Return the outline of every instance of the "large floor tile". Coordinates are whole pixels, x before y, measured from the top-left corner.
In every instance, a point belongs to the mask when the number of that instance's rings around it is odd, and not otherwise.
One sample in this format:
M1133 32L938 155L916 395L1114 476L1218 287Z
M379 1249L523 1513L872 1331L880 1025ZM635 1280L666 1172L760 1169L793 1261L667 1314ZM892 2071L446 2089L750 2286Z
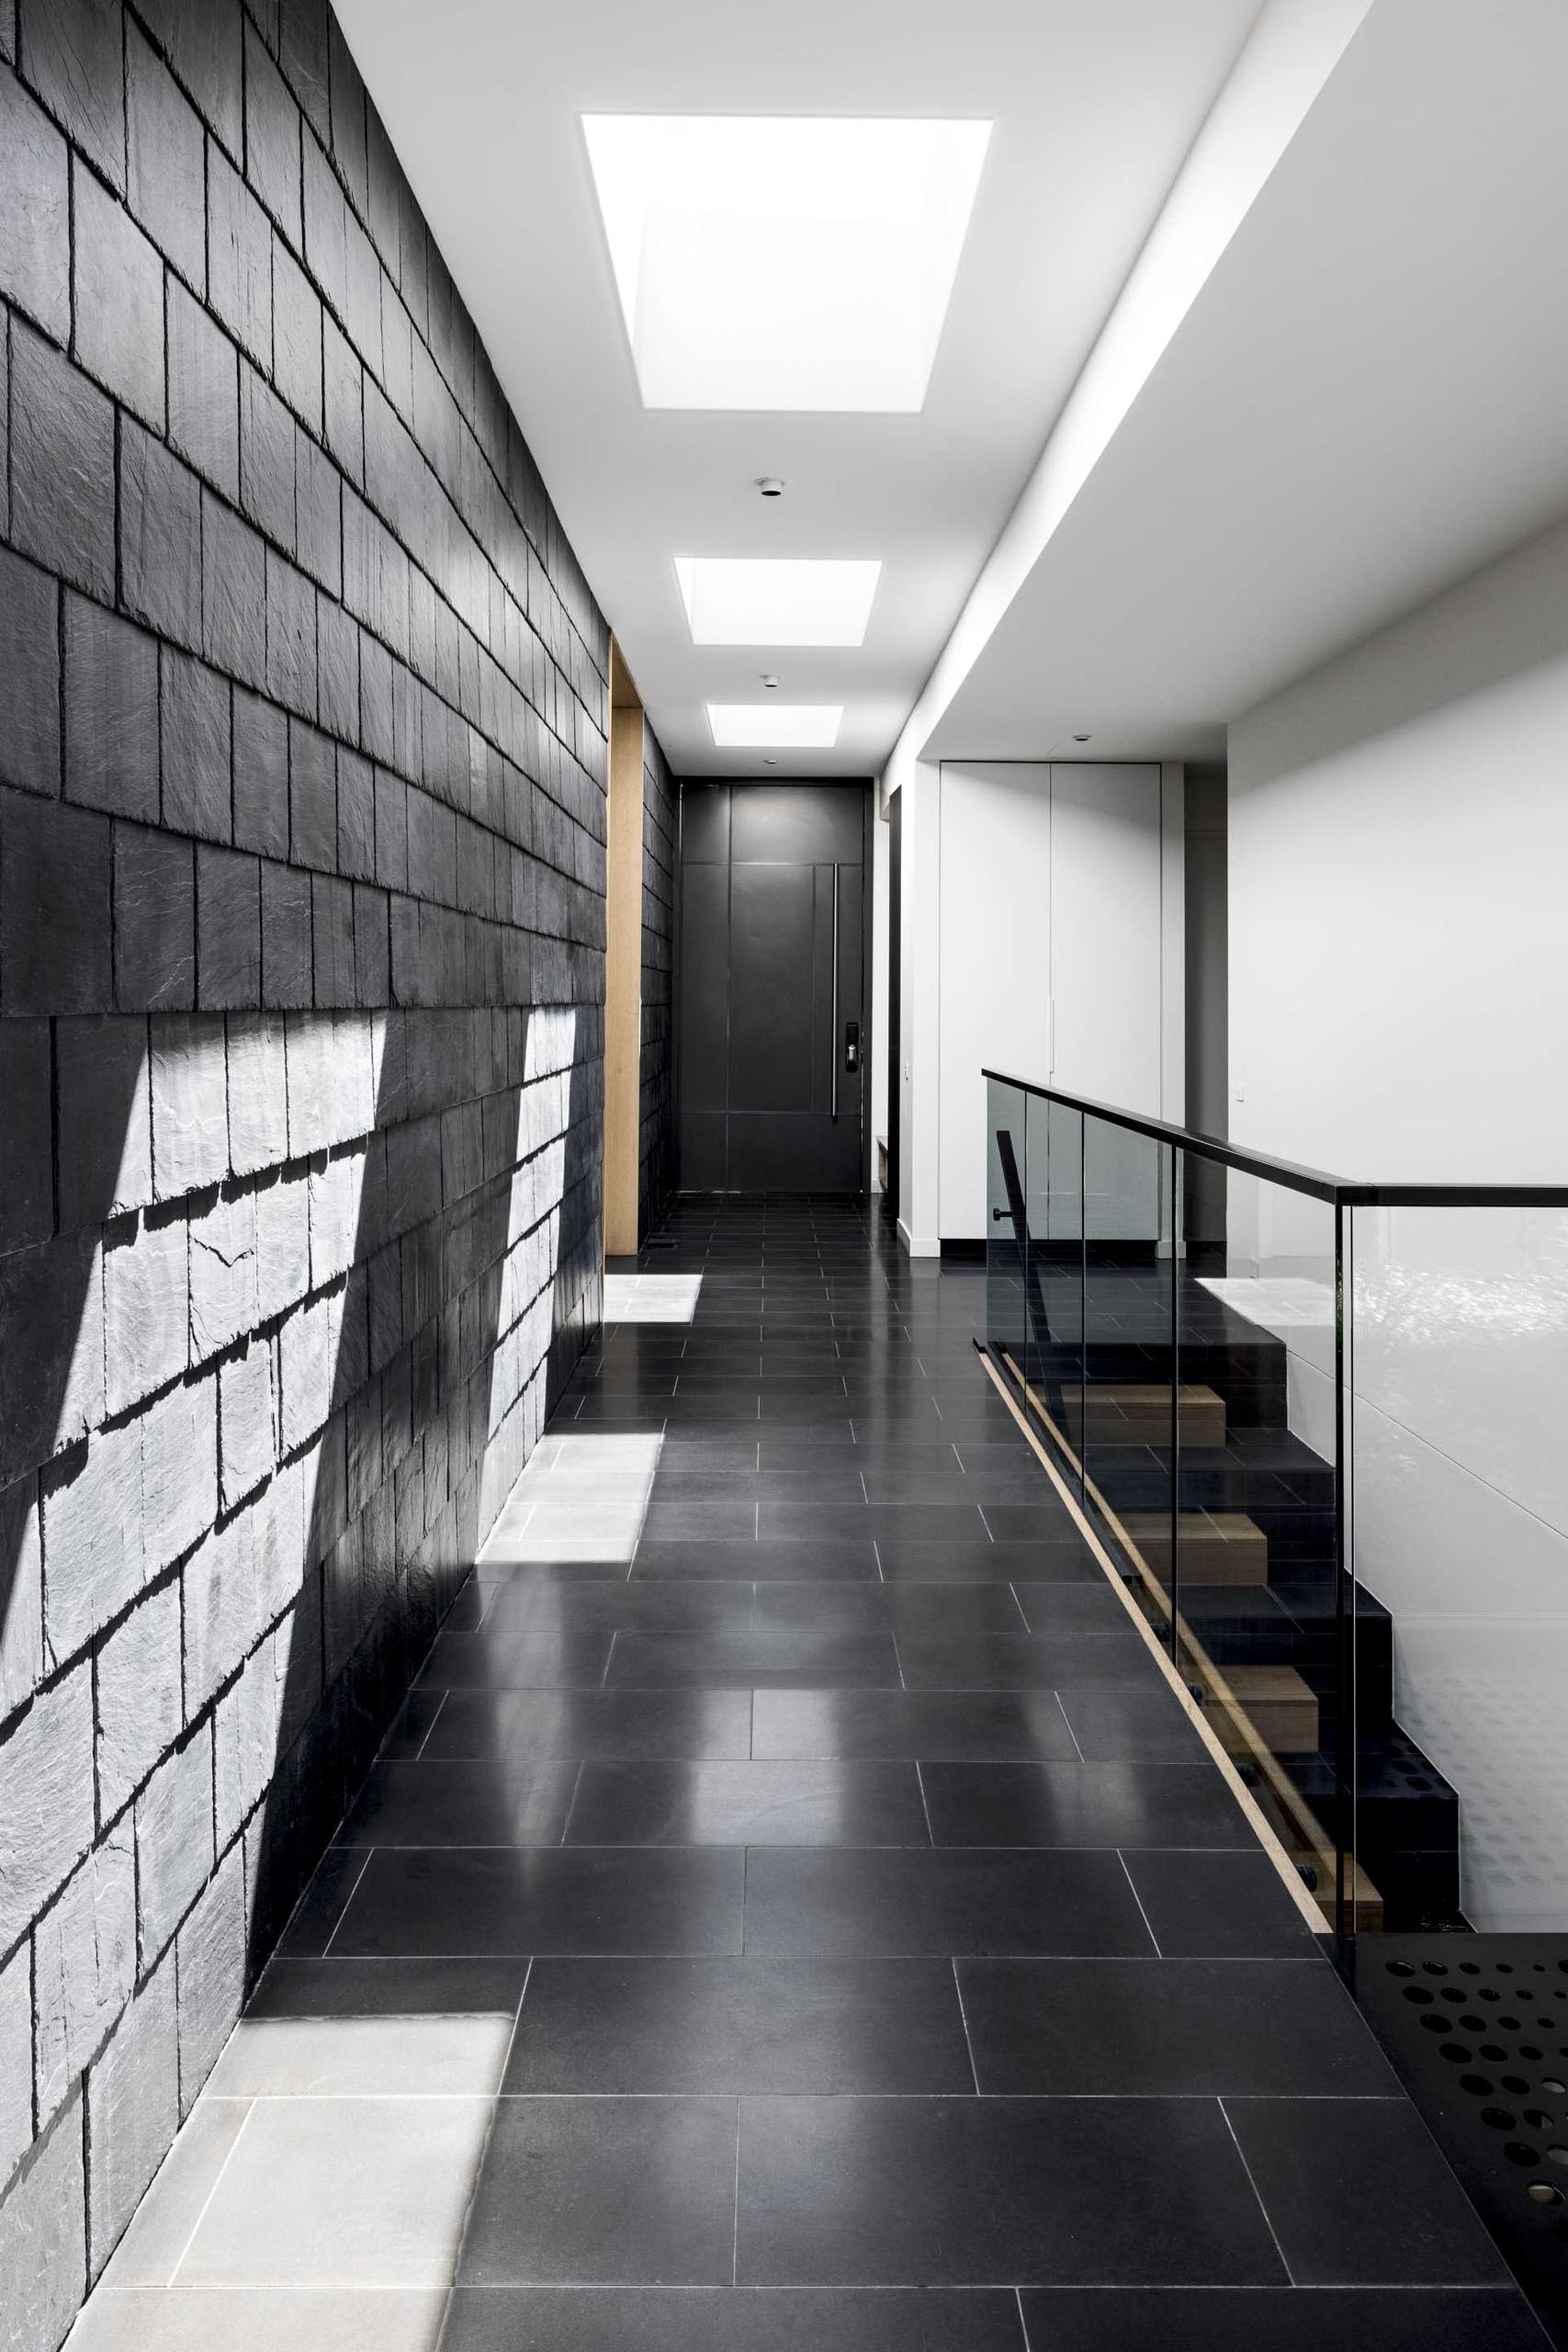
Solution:
M195 2286L440 2287L451 2278L465 2213L490 2126L491 2101L478 2098L260 2099L254 2103L175 2272L175 2283Z
M900 1637L1027 1631L1022 1612L1008 1585L827 1583L816 1582L766 1585L756 1591L755 1623L759 1630L891 1631Z
M985 1516L988 1532L997 1542L1018 1542L1064 1540L1073 1532L1074 1521L1063 1504L1051 1497L1048 1487L1036 1499L1005 1501L985 1505Z
M173 2290L109 2289L106 2285L90 2299L68 2341L72 2352L209 2352L218 2345L226 2352L436 2352L448 2299L445 2289L393 2290L177 2289Z
M554 1583L523 1581L488 1589L490 1597L484 1618L484 1629L492 1638L525 1634L529 1637L635 1628L648 1630L750 1626L752 1621L752 1585L748 1581L692 1580L631 1581L624 1574L617 1579L577 1579Z
M865 1487L852 1449L841 1449L829 1464L818 1459L812 1467L704 1471L676 1467L661 1471L653 1483L652 1501L657 1504L759 1503L807 1499L832 1505L863 1505L866 1499Z
M391 1760L377 1765L334 1838L338 1845L412 1847L557 1844L561 1840L576 1781L578 1766L567 1758L525 1757L476 1761Z
M500 2103L475 2198L457 2276L464 2286L638 2284L651 2286L729 2284L733 2270L737 2119L734 2100L696 2098L506 2098Z
M753 1752L757 1757L872 1758L1075 1759L1077 1752L1066 1718L1053 1693L917 1692L911 1691L758 1690L753 1708Z
M706 1577L727 1580L880 1580L876 1546L868 1534L824 1544L806 1540L725 1541L650 1539L646 1532L637 1549L632 1572L634 1580L671 1578L685 1580Z
M1308 1953L1321 1949L1321 1940L1296 1906L1269 1856L1258 1850L1229 1853L1185 1851L1128 1851L1127 1867L1162 1955L1269 1957Z
M248 2117L249 2101L204 2097L197 2099L114 2251L103 2277L103 2285L117 2289L167 2288Z
M983 1534L964 1541L938 1540L918 1534L881 1537L876 1546L882 1573L888 1583L949 1583L1075 1582L1104 1588L1103 1571L1077 1535L1059 1542L997 1543Z
M330 1847L310 1879L278 1941L276 1951L282 1956L319 1957L326 1951L342 1918L343 1913L363 1873L366 1856L355 1849Z
M650 1507L642 1524L643 1542L716 1542L741 1544L757 1538L760 1504L749 1495L743 1498L701 1501L662 1498Z
M1517 2291L1303 2290L1287 2288L1204 2290L1148 2289L1126 2292L1043 2290L1024 2293L1022 2306L1034 2352L1546 2352L1546 2338Z
M1260 1961L985 1959L962 1960L957 1972L980 2090L987 2094L1072 2096L1314 2095L1387 2096L1397 2089L1393 2073L1327 1961Z
M612 1634L593 1631L532 1635L525 1629L513 1636L491 1636L483 1624L477 1630L439 1634L416 1679L420 1689L520 1689L561 1690L593 1689L601 1684L611 1648Z
M374 1850L333 1940L333 1953L394 1956L450 1953L481 1956L557 1953L723 1953L740 1950L743 1857L736 1851L714 1849L465 1849L444 1851Z
M1148 1954L1154 1948L1120 1859L1114 1853L827 1849L753 1852L749 1856L745 1895L746 1952L877 1956L972 1953Z
M977 1763L932 1760L922 1764L921 1774L933 1840L939 1845L1015 1847L1213 1847L1255 1851L1255 1837L1232 1795L1210 1763Z
M1130 1623L1124 1603L1102 1575L1095 1582L1021 1578L1013 1590L1031 1632L1045 1635L1077 1633L1126 1631Z
M451 1693L422 1740L421 1760L436 1761L500 1757L517 1761L532 1758L621 1759L656 1757L676 1760L745 1757L750 1753L751 1702L749 1689L724 1690L613 1690L586 1693Z
M1046 1690L1100 1683L1146 1685L1156 1673L1140 1634L1128 1629L1042 1635L1023 1632L900 1636L899 1657L906 1683L910 1689Z
M457 2290L443 2344L443 2352L1025 2352L1018 2303L1011 2292L739 2290Z
M607 1667L606 1688L722 1688L741 1684L756 1688L900 1688L898 1655L892 1636L885 1632L852 1634L807 1632L627 1634L615 1636Z
M1203 1743L1172 1691L1152 1678L1147 1688L1083 1683L1061 1687L1061 1704L1084 1760L1197 1760L1208 1758Z
M1292 2276L1297 2285L1475 2285L1508 2283L1507 2268L1413 2107L1403 2098L1366 2101L1318 2098L1229 2101L1225 2109Z
M796 2092L965 2093L974 2086L953 1969L946 1960L745 1959L722 1960L539 1960L534 1965L505 2078L506 2090L540 2093Z
M1072 2283L1284 2283L1284 2269L1218 2104L1213 2101L895 2100L770 2098L741 2101L737 2278L760 2285Z
M513 2028L513 2017L348 2018L339 2015L317 2019L242 2018L229 2041L208 2087L215 2098L483 2095L496 2090Z
M759 1535L802 1540L818 1538L828 1541L864 1532L879 1542L908 1539L962 1542L979 1538L987 1532L978 1507L970 1501L861 1505L856 1512L853 1507L802 1502L763 1502L759 1505Z
M931 1841L917 1770L912 1763L756 1762L593 1764L583 1765L564 1837L568 1845L928 1846Z

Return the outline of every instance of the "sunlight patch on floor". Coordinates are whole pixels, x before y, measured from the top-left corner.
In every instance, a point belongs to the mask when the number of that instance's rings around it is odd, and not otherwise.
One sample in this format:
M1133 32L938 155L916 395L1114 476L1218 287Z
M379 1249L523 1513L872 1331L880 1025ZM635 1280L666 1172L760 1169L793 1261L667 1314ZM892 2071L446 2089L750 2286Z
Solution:
M479 1556L481 1563L542 1565L592 1561L626 1566L631 1563L642 1528L663 1438L659 1432L603 1432L546 1439L515 1485Z
M641 1274L631 1275L607 1274L604 1279L604 1319L607 1326L618 1323L682 1324L693 1321L703 1279L702 1275Z

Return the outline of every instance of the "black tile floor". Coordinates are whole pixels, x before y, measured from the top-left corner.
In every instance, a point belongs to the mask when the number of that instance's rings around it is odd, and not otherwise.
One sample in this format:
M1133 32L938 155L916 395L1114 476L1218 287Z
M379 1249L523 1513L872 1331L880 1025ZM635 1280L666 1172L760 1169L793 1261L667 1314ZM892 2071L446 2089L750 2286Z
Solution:
M80 2343L109 2352L199 2342L403 2352L1136 2352L1156 2346L1507 2352L1543 2341L1497 2254L973 1353L984 1278L905 1260L859 1204L773 1200L677 1208L571 1385L228 2052L81 2324ZM690 1321L652 1321L679 1286L697 1294Z

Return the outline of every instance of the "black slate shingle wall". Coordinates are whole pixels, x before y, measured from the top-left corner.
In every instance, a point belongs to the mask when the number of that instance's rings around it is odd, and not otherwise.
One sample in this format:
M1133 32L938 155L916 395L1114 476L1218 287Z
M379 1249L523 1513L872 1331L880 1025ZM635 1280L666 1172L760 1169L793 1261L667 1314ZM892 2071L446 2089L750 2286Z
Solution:
M599 1317L606 633L483 351L323 0L0 0L0 2339L53 2352L194 2097L472 1552L537 1435L549 1391ZM658 754L650 797L645 1152L666 1169L671 789Z

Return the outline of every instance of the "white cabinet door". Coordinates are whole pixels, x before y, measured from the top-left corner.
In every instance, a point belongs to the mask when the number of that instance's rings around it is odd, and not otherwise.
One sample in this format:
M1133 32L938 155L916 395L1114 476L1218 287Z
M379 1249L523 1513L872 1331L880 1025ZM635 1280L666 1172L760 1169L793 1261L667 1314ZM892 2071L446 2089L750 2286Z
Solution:
M1044 763L943 763L941 770L940 854L940 1232L943 1238L982 1239L987 1232L986 1086L980 1075L982 1065L1043 1083L1046 1078L1051 960L1051 769Z
M1161 1104L1162 989L1161 783L1159 766L1055 763L1051 771L1051 989L1055 1011L1052 1082L1065 1090L1114 1106L1159 1116ZM1159 1149L1138 1137L1091 1127L1086 1142L1085 1174L1090 1236L1114 1239L1146 1239L1159 1233Z

